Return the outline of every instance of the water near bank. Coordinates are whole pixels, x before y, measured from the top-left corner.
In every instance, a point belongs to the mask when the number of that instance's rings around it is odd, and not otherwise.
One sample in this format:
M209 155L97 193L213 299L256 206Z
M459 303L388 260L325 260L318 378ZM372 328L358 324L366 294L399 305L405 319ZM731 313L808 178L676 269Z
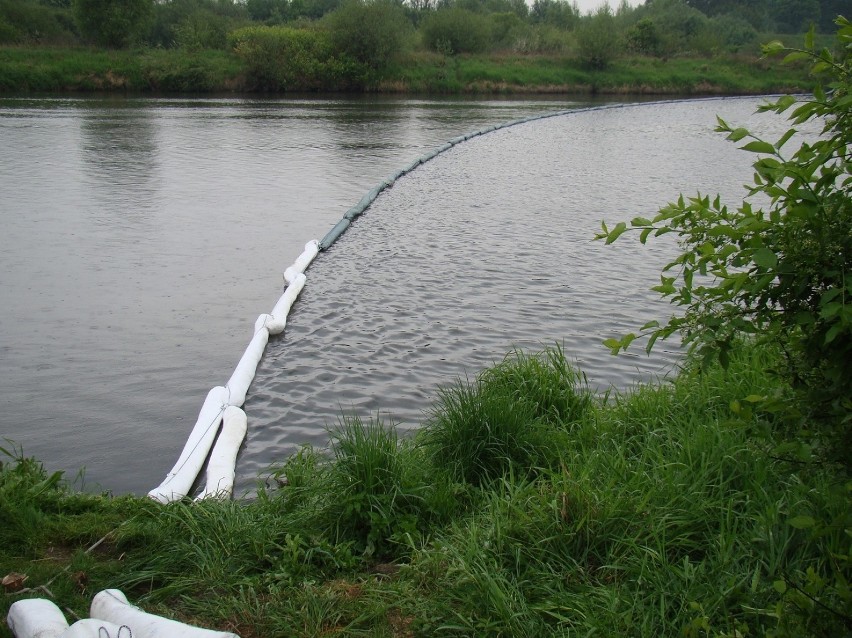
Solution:
M0 297L2 426L0 430L53 469L87 467L87 481L120 492L143 492L158 483L177 457L208 389L226 380L248 341L256 314L269 310L280 292L280 273L309 239L321 236L363 192L418 155L452 137L494 123L572 106L564 101L304 100L0 100L2 219L7 241L0 262L4 276ZM754 98L584 112L512 128L463 144L399 181L310 271L308 285L282 339L273 342L248 399L249 437L239 462L240 489L249 490L256 473L304 443L323 444L326 428L345 410L365 415L384 409L408 425L419 420L438 384L477 370L513 347L561 341L597 384L623 383L664 370L669 360L611 359L598 344L603 335L633 326L650 312L646 293L664 256L625 246L607 250L589 240L601 221L650 213L678 192L700 187L736 196L750 158L711 132L717 112L739 123L753 123Z

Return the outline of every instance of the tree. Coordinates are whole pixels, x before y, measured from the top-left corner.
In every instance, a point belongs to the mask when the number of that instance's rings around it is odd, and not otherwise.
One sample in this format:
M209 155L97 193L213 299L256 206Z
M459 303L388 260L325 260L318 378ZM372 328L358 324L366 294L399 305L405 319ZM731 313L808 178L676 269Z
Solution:
M114 48L123 48L140 40L153 14L153 0L73 0L73 12L81 33L93 42L99 45Z
M583 20L576 32L579 57L583 63L591 69L600 70L606 68L619 52L619 36L614 17L608 5L603 5L595 14Z
M374 71L383 69L401 50L412 27L400 5L390 0L349 0L328 16L333 41L336 50L345 54Z
M490 24L486 16L456 7L440 9L424 18L421 30L423 41L431 50L447 54L472 53L480 53L487 50L491 42Z
M849 444L852 401L852 168L852 24L844 18L838 18L839 53L815 49L813 28L807 36L804 48L794 49L775 41L764 47L767 54L786 53L785 62L812 61L812 71L821 81L810 98L782 97L759 108L763 111L786 113L795 126L814 119L824 125L818 139L803 142L789 157L784 148L797 131L792 127L774 142L764 140L744 128L734 127L719 118L717 130L733 142L745 142L740 148L758 155L748 195L735 210L722 204L718 196L681 197L650 219L639 217L602 230L596 237L610 244L630 229L637 232L643 245L649 238L675 232L683 252L663 269L660 285L652 288L684 311L662 324L654 320L642 326L641 335L648 337L647 351L659 340L680 332L683 342L707 364L717 358L725 365L730 351L743 334L781 346L786 354L786 374L793 388L803 393L808 418L827 427L835 452ZM632 333L620 338L603 342L616 354L638 337ZM751 204L756 195L769 201L766 209Z
M775 20L777 31L783 33L797 33L807 30L811 23L817 24L820 19L820 0L771 0L771 13Z

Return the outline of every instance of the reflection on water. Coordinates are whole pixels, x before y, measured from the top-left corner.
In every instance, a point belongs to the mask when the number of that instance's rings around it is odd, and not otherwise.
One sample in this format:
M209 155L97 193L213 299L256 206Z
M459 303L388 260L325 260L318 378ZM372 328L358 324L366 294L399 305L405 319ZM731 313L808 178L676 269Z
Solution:
M136 226L150 220L154 211L160 206L159 198L153 197L157 192L158 151L157 126L150 108L120 109L108 112L85 109L81 111L80 129L82 140L80 150L85 186L89 195L89 214L97 225L106 225L105 233L124 232L141 236L152 230Z

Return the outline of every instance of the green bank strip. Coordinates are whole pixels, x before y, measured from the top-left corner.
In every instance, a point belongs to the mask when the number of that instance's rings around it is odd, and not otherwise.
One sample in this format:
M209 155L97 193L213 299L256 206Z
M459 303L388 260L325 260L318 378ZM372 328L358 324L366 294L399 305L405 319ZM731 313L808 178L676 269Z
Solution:
M589 70L570 57L534 55L518 56L475 54L450 56L424 52L403 56L379 77L364 83L341 77L338 82L276 85L275 93L317 90L368 92L399 94L520 94L524 93L694 95L733 94L758 94L801 91L810 88L806 72L800 67L786 67L773 62L747 56L681 57L667 59L636 57L620 59L604 70ZM101 92L170 94L179 93L207 94L269 92L271 86L256 74L264 72L228 50L192 51L169 49L109 50L104 49L0 46L0 92L7 94L74 92Z

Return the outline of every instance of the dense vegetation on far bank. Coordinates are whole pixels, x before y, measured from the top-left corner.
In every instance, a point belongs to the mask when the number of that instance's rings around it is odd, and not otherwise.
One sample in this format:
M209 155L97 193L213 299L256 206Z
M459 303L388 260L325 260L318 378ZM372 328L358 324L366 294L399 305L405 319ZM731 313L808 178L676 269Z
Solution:
M703 2L692 0L651 0L638 7L603 8L586 16L567 0L535 0L531 6L520 0L246 0L7 0L0 0L0 93L108 90L158 92L251 92L360 91L453 93L465 92L573 92L681 94L760 93L805 89L808 83L802 68L772 66L760 59L759 43L775 37L788 40L811 24L818 24L828 45L831 22L842 3L825 0L779 0Z
M805 91L810 85L804 69L782 67L770 61L740 56L721 56L714 58L679 58L666 60L637 56L618 60L604 70L591 70L576 64L569 58L547 55L470 54L450 57L426 52L401 56L369 90L382 93L487 94L540 93L680 95L761 94ZM276 90L249 68L243 60L229 52L212 50L194 52L151 49L129 51L67 48L0 47L0 92L9 94L106 91L136 93L226 93ZM333 91L347 89L346 85L313 82L298 89Z

